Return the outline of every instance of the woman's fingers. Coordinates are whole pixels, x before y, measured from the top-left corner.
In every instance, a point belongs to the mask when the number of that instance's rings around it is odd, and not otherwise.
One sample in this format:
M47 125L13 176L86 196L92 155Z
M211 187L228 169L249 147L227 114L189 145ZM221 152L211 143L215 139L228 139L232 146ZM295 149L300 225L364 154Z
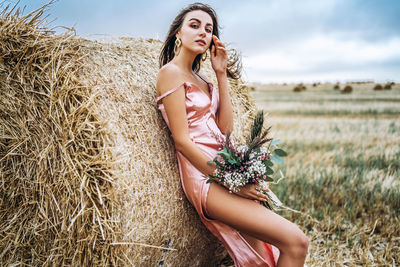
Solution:
M246 198L261 201L268 201L268 197L265 192L265 191L263 192L259 186L254 184L250 184L252 185L247 185L240 189L242 190L239 191L239 195Z
M266 195L266 191L261 188L262 187L256 186L254 187L256 188L254 188L256 192L257 197L262 201L266 201L268 200L268 196Z
M215 38L214 39L214 43L224 48L225 48L225 44L221 41L219 40L217 36L213 35Z
M216 40L216 42L214 42L214 45L216 45L218 49L225 49L225 44L219 40Z
M268 198L263 192L262 194L260 191L258 196L261 201L267 201L268 199Z

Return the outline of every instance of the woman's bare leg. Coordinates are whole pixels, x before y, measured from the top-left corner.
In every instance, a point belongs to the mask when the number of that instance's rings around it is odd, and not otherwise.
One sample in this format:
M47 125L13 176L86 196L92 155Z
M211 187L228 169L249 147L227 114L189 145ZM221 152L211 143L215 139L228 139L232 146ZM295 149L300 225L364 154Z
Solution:
M252 236L242 232L239 233L246 239L246 240L257 252L257 253L265 259L267 255L266 254L265 248L263 243L264 242Z
M263 206L253 200L247 199L230 193L226 188L211 182L207 198L207 211L209 216L214 219L221 221L245 234L276 246L280 251L280 255L277 266L303 266L307 252L308 244L308 239L304 234L296 225L275 213L267 209Z

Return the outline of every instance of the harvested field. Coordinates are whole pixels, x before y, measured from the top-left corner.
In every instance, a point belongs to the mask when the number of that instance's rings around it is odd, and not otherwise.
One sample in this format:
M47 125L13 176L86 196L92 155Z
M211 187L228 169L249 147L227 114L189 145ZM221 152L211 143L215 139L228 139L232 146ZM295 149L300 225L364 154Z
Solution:
M293 93L290 85L259 85L250 93L256 100L256 105L269 113L266 122L272 126L273 136L281 139L281 147L290 154L282 165L286 178L272 188L287 206L303 212L299 214L284 210L282 215L298 224L310 238L309 254L306 263L310 266L398 266L400 262L400 223L399 219L400 203L400 114L400 88L397 83L390 91L374 91L374 82L364 84L353 84L354 89L351 95L343 95L333 89L334 84L321 84L317 88L308 86L309 90L300 94Z

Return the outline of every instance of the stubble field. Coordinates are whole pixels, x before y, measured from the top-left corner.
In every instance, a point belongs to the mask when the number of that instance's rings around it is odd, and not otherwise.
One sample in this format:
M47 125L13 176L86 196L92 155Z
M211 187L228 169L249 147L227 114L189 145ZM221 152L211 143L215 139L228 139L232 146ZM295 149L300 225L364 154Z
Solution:
M351 84L353 91L349 94L343 94L333 88L333 84L306 85L307 90L299 92L292 92L294 85L255 85L250 94L254 98L259 109L263 109L269 113L266 119L266 124L272 126L272 137L281 139L281 147L289 153L284 163L274 167L281 169L286 177L279 184L272 187L284 204L302 213L279 211L281 215L299 225L309 238L310 242L309 252L306 263L310 266L398 266L400 262L400 223L399 219L400 203L400 85L396 84L389 90L373 91L374 83Z

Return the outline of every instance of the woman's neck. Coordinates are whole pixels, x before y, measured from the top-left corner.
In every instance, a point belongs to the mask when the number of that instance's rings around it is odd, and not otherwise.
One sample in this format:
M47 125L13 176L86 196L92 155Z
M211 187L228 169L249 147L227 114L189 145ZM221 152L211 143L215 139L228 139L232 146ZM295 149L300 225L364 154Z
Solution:
M173 63L181 68L182 68L182 70L188 73L193 73L192 68L192 67L195 57L198 55L194 53L189 51L182 48L181 49L178 55L179 56L174 57L172 60Z

